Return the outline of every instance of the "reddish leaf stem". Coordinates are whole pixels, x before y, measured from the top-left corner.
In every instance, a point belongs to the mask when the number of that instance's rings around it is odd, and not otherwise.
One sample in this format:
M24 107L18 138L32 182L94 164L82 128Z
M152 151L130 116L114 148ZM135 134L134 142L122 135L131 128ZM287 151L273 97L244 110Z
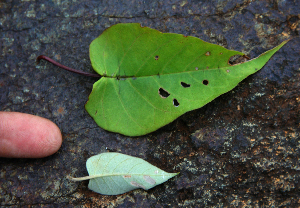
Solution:
M83 71L70 68L61 64L46 56L42 55L41 55L37 57L37 62L38 64L40 60L43 59L59 67L71 72L79 74L86 76L93 77L102 77L98 74L96 74L85 72Z

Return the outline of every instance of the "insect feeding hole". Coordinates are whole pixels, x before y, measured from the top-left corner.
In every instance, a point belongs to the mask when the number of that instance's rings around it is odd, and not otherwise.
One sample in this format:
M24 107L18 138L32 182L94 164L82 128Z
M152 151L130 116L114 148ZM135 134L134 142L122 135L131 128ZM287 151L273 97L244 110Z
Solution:
M191 85L184 82L181 82L181 86L185 88L191 87L189 86Z
M158 92L160 96L160 97L165 98L169 97L170 95L170 93L169 93L165 90L163 88L159 88Z
M173 104L176 108L177 107L180 105L177 99L173 99Z
M208 85L209 81L207 80L203 80L203 82L201 82L205 85Z
M159 58L159 56L157 54L155 57L155 60L158 60Z

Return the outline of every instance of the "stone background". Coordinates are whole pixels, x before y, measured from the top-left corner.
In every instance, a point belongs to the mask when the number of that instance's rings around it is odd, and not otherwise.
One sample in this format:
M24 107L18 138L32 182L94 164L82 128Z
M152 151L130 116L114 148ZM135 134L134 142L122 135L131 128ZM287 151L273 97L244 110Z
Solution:
M296 0L266 0L262 1L240 0L164 0L156 1L124 0L120 1L114 0L0 0L0 110L25 112L50 119L60 127L63 135L63 143L61 149L55 155L41 159L10 159L0 158L0 207L7 207L196 207L293 207L300 206L300 189L299 185L300 173L300 142L299 138L300 126L299 108L300 70L300 2ZM146 26L165 32L171 32L198 37L209 42L221 45L227 48L241 51L253 58L289 38L294 38L274 55L272 59L257 73L244 80L234 90L219 97L202 108L185 114L170 124L146 136L133 138L106 131L98 127L85 110L84 106L92 89L92 84L98 79L85 77L62 70L44 61L37 65L34 61L38 55L44 54L70 67L86 71L93 72L90 64L88 48L90 43L108 27L121 22L138 22ZM87 189L88 181L75 183L68 180L66 176L87 176L85 165L87 158L105 151L115 151L139 157L169 172L181 171L180 175L148 191L137 190L118 196L103 196Z

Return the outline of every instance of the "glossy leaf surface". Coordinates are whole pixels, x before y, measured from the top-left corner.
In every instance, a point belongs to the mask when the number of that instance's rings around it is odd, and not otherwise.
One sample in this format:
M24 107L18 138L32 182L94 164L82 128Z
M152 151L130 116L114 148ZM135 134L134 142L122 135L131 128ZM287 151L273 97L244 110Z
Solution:
M86 165L89 175L90 176L78 178L74 178L71 180L77 181L86 180L90 179L88 187L92 190L98 193L106 195L116 195L124 193L138 188L142 188L147 190L166 181L179 173L168 173L162 170L139 158L134 157L119 153L112 153L103 153L92 157L88 159Z
M229 91L245 78L261 69L274 53L282 47L286 42L284 42L275 48L262 54L257 58L244 63L231 66L229 62L230 57L244 54L237 51L228 50L220 46L205 42L197 38L178 34L165 33L133 23L128 24L116 24L105 31L90 44L90 57L93 69L103 77L94 84L92 92L86 105L86 109L99 126L107 130L130 136L137 136L149 133L167 124L188 111L200 108L220 95Z

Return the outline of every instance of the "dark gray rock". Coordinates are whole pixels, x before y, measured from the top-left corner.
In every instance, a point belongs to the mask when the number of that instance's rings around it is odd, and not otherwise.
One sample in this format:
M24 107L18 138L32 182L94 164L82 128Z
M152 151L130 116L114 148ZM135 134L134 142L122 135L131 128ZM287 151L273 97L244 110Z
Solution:
M19 1L8 0L0 2L0 110L25 112L50 119L60 127L63 135L63 144L58 153L44 159L0 159L0 207L40 206L49 207L181 207L244 207L248 206L269 207L298 207L299 203L300 142L299 138L300 126L299 94L300 84L300 42L299 38L300 6L299 1L248 1L244 0L208 1L183 0L151 1L117 1L113 0L101 1L92 0L82 1L61 0ZM244 52L252 58L272 48L288 38L294 38L276 53L263 69L243 81L232 91L216 99L202 108L185 114L170 124L146 136L133 138L106 131L98 127L84 108L93 84L97 79L84 77L67 72L43 61L38 65L34 62L38 55L44 54L70 67L92 72L88 48L90 43L108 27L121 22L137 22L164 32L174 32L198 37L206 41ZM139 157L169 172L181 171L180 175L149 191L137 190L118 196L102 196L87 189L88 182L75 183L68 180L66 176L86 176L85 162L90 156L107 151L115 151Z

